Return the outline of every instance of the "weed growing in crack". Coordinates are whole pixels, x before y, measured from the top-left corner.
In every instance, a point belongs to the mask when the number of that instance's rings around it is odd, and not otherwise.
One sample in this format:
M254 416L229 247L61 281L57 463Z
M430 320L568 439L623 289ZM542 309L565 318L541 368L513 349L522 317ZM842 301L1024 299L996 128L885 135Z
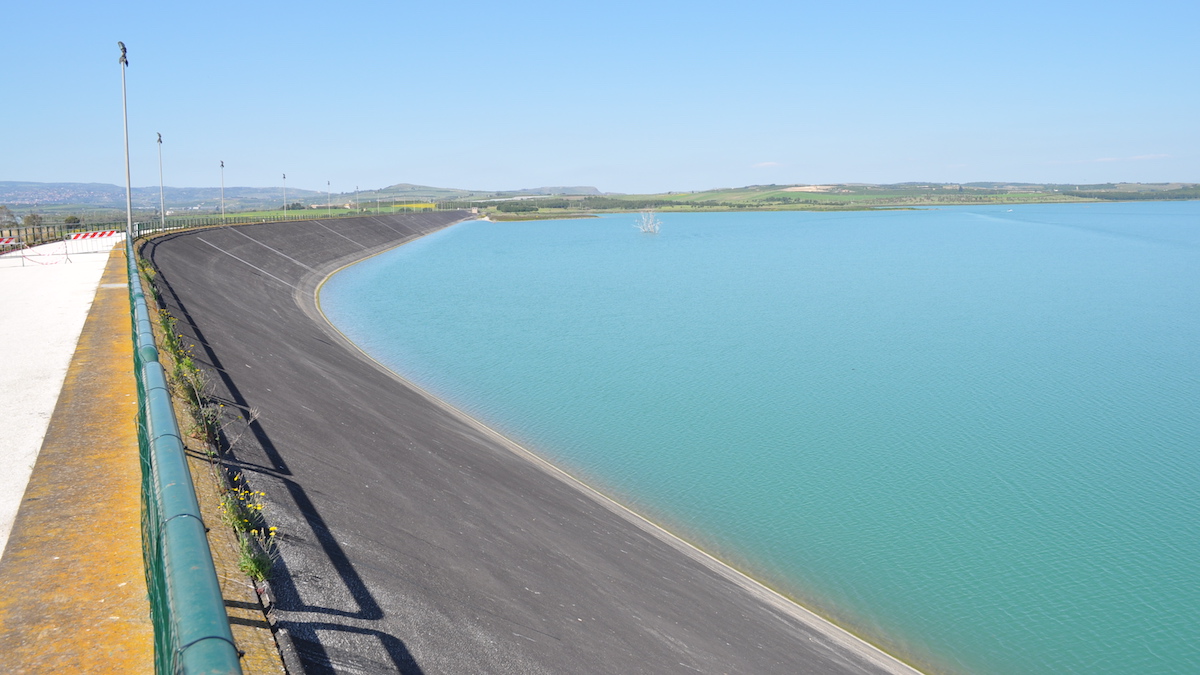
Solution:
M220 428L220 412L217 404L211 401L211 395L214 387L206 372L197 366L192 348L184 345L182 333L177 331L177 321L166 309L159 309L159 317L163 346L172 358L172 382L175 393L187 403L187 408L193 420L187 432L193 437L202 440L207 444L212 445L217 441L217 433Z
M278 555L275 539L277 527L266 527L262 515L264 492L249 490L241 474L235 474L232 480L233 484L222 497L222 515L226 524L233 528L238 538L239 550L239 568L256 581L264 581L270 577L272 564Z
M245 415L239 415L235 418L220 423L220 428L225 440L225 451L232 451L237 447L246 434L250 432L252 426L259 418L259 411L257 407L251 407L246 410ZM219 404L219 413L228 409L223 404Z
M239 569L257 582L265 581L270 578L274 561L277 554L273 531L264 537L257 529L250 533L239 535Z
M151 264L144 258L137 256L136 262L140 275L144 282L143 287L149 288L156 305L161 305L161 297L155 283L157 272Z

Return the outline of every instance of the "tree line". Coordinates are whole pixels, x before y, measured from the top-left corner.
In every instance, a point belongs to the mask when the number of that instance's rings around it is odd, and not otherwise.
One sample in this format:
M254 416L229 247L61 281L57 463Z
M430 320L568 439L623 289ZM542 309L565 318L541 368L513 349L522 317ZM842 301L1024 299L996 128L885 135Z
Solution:
M1183 200L1200 199L1200 186L1191 186L1193 187L1178 188L1170 190L1129 192L1117 191L1067 191L1062 194L1082 198L1116 201L1147 200Z

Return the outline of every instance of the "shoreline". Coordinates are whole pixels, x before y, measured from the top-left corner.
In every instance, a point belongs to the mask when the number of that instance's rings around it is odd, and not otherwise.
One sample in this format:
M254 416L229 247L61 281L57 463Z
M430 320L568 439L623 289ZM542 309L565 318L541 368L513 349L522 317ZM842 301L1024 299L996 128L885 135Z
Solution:
M507 437L461 409L393 370L377 359L342 332L327 316L321 306L320 293L326 282L339 273L363 262L392 251L427 235L408 239L391 247L345 263L326 273L312 288L311 295L305 299L323 322L322 328L346 347L398 382L421 395L450 415L486 434L498 444L530 463L554 479L565 483L633 525L654 536L698 562L740 586L747 592L769 605L796 618L847 648L893 672L920 675L924 673L862 637L841 626L740 570L613 498L528 448ZM456 222L440 231L468 222L496 222L484 217ZM301 287L305 288L310 284L302 282Z

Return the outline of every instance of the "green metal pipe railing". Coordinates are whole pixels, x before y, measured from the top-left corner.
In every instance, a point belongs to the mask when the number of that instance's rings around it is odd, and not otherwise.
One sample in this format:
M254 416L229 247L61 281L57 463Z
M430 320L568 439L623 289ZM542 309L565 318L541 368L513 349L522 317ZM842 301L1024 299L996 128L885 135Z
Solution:
M411 204L396 204L384 212L335 210L330 213L320 210L308 210L283 214L257 215L243 215L183 217L171 217L162 222L155 220L135 222L133 236L137 237L151 233L224 225L230 225L293 221L328 220L332 218L344 218L367 217L383 215L395 215L400 213L436 211L447 210L444 203L433 202L434 209L417 208ZM124 223L115 223L113 227L124 227Z
M235 646L179 429L172 406L167 376L158 358L151 319L139 275L132 238L125 241L139 406L139 445L143 474L143 541L152 617L155 629L155 658L157 674L205 675L241 675L239 653Z
M180 230L221 225L233 225L270 222L320 220L386 215L429 210L409 204L396 204L387 207L383 212L337 210L327 214L323 209L263 215L193 216L174 216L161 220L156 216L150 220L134 222L133 234L135 238L150 233ZM8 225L0 226L0 238L12 237L16 240L11 244L0 244L0 253L13 248L28 247L51 242L62 241L71 234L111 230L126 231L127 223L119 222L79 223L45 223L34 226ZM434 210L446 210L446 203L435 203Z

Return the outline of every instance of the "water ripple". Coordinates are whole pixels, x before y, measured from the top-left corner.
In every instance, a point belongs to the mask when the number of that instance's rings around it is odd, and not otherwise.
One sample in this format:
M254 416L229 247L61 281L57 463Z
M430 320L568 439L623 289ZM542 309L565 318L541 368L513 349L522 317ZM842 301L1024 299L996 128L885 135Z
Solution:
M949 670L1000 674L1200 672L1200 590L1194 561L1200 558L1200 350L1199 203L1050 206L840 214L667 214L658 238L636 237L623 216L589 221L460 225L342 272L324 287L323 305L340 328L386 363L724 558L888 646Z

